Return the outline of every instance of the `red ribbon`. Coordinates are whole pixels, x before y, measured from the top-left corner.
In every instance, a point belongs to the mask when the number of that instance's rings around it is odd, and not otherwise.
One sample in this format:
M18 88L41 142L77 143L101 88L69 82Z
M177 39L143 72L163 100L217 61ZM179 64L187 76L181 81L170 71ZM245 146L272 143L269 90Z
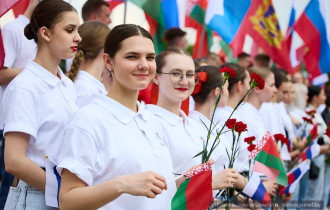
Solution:
M199 79L192 94L193 95L194 95L198 94L201 90L202 86L202 82L206 82L207 80L208 74L205 72L197 72L197 73L199 77Z

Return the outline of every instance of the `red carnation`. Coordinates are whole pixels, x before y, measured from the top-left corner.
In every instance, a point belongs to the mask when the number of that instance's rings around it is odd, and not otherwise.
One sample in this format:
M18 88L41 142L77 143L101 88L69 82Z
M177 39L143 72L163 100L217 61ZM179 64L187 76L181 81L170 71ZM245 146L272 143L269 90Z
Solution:
M265 83L264 79L259 75L257 73L253 73L249 76L251 76L252 83L250 84L254 86L252 87L256 87L261 90L264 89Z
M281 140L283 146L284 144L288 145L289 141L289 139L285 137Z
M228 119L226 123L226 125L228 129L234 129L236 124L236 119L234 118L230 119Z
M311 111L306 111L306 114L312 117L313 119L314 117L315 112L316 114L316 110L309 110Z
M235 131L239 133L246 131L247 131L247 124L244 124L244 123L240 121L236 123L235 126Z
M285 138L283 134L279 133L274 135L273 134L275 141L282 141L283 138Z
M249 152L251 152L255 149L256 145L254 144L250 144L247 148Z
M251 137L246 137L244 140L244 142L248 143L249 144L250 144L256 139L255 136L249 136Z
M330 130L329 126L326 130L325 136L326 134L329 138L330 136Z
M227 78L231 77L232 78L236 77L236 73L232 68L225 66L221 68L220 67L220 72L223 72L225 77Z
M312 119L310 119L306 117L302 117L302 118L306 123L313 124Z

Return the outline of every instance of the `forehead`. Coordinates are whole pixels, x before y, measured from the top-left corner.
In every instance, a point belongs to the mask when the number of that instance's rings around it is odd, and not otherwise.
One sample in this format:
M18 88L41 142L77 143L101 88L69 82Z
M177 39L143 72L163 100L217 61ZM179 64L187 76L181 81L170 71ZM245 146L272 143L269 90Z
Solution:
M119 49L118 53L125 54L134 52L134 53L153 54L155 53L154 45L152 41L148 38L141 36L133 36L131 37L126 39L122 42L120 50Z
M62 13L58 23L54 24L57 25L63 26L70 25L74 25L78 27L80 24L79 18L77 13L74 11L68 11L70 12L66 12Z
M102 5L101 8L102 13L109 14L110 14L110 8L105 5Z
M172 54L167 55L165 59L165 68L167 68L171 70L174 69L187 70L185 71L191 70L195 71L195 66L193 60L190 56L181 54L172 53Z

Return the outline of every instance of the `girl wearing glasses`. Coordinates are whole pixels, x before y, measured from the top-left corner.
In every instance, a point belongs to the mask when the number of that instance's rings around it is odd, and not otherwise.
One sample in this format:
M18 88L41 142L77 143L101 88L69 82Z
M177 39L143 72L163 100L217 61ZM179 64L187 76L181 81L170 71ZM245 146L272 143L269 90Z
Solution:
M139 90L146 88L154 75L156 67L154 44L151 36L146 30L139 26L131 24L124 24L114 27L106 38L103 57L107 69L111 71L113 79L112 87L107 96L100 95L89 104L78 111L65 133L64 138L66 142L63 148L63 158L57 168L62 177L60 193L60 207L64 209L137 209L141 210L162 209L170 209L171 200L175 192L175 186L174 182L167 184L166 180L173 180L173 168L170 153L162 141L162 133L157 130L155 117L142 106L137 100Z
M157 70L153 81L158 85L159 89L158 100L157 105L146 105L147 109L155 115L161 123L161 127L165 134L165 145L169 148L172 158L174 170L173 173L182 174L194 165L201 164L201 156L194 158L193 157L201 151L203 147L203 138L205 138L205 131L203 131L199 123L187 116L180 108L182 102L190 96L194 89L195 85L198 80L198 76L195 72L195 66L191 56L181 49L175 48L164 50L156 58ZM219 189L232 186L232 183L235 183L238 176L233 169L217 173L214 175L212 185L213 189Z

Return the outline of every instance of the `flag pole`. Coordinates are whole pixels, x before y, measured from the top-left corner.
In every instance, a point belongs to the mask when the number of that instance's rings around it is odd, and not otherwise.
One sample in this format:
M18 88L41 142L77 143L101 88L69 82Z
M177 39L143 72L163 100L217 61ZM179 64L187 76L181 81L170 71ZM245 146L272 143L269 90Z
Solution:
M205 24L203 24L202 35L199 45L197 58L200 58L201 57L201 53L205 37Z
M126 24L126 20L127 6L127 0L125 0L124 5L124 22L123 20L124 24Z

